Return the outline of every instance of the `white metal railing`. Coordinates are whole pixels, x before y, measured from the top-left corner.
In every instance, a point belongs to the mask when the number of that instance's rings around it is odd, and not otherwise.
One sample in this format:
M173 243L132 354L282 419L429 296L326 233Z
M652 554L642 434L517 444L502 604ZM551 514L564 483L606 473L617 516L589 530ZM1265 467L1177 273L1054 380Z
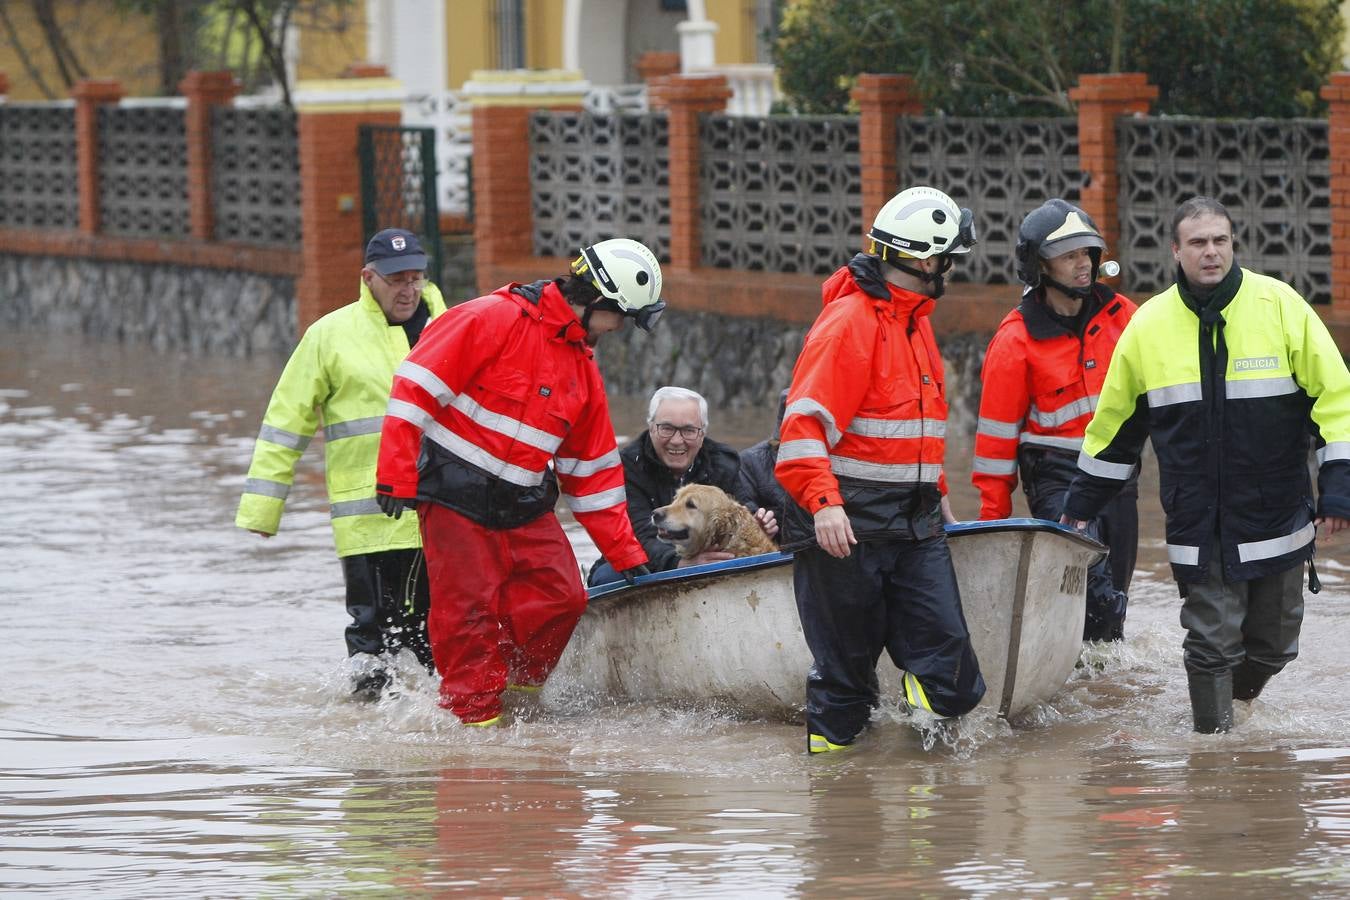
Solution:
M472 154L472 120L471 105L465 95L455 90L408 97L404 104L402 121L407 125L430 126L436 129L437 188L439 212L466 216L470 210L470 161Z

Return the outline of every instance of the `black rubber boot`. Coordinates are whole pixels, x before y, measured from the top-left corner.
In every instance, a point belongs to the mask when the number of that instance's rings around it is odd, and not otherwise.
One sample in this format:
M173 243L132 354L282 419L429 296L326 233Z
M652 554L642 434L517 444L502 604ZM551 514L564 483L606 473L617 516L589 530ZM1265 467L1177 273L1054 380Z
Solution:
M1233 676L1231 670L1220 673L1188 673L1188 685L1195 732L1207 734L1229 732L1232 726Z
M1251 701L1259 696L1272 674L1259 669L1246 661L1233 668L1232 675L1232 695L1234 700Z

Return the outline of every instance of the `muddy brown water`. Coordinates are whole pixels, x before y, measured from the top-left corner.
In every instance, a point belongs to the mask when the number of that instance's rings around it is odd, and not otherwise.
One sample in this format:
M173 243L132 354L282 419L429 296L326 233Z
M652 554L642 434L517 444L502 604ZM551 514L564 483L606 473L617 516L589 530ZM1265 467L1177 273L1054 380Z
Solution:
M1143 542L1124 644L1096 655L1055 700L1018 726L976 716L949 745L885 714L857 749L838 758L808 759L801 726L733 719L714 710L609 705L560 714L518 705L509 727L487 734L462 728L436 706L434 685L405 671L403 694L370 706L346 699L341 578L331 545L318 446L307 451L280 535L266 542L231 525L259 416L284 360L196 359L60 335L0 335L0 602L7 633L0 700L0 892L9 895L160 897L457 893L473 896L1350 896L1350 611L1345 542L1322 549L1323 593L1309 597L1301 654L1229 736L1195 736L1189 728L1175 590L1166 574L1153 480L1143 487ZM768 433L773 411L714 415L712 434L742 447ZM954 437L948 459L957 514L973 515L968 436ZM641 427L644 398L615 398L615 422L622 435ZM573 529L582 562L596 551Z

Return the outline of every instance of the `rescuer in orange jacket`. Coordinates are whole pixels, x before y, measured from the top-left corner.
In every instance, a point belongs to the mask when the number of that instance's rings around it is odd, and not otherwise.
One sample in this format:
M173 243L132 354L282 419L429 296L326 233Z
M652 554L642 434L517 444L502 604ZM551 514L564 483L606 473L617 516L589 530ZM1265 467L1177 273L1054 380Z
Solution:
M794 552L794 583L799 614L814 663L807 677L808 752L823 753L847 748L867 726L880 696L875 668L883 648L902 670L907 704L946 717L962 716L977 704L986 690L971 644L945 534L942 474L946 416L942 363L928 318L956 254L966 253L975 242L971 213L931 186L903 190L884 205L869 232L872 247L833 274L823 285L824 308L807 335L789 387L775 475L790 497L781 534L783 549Z
M1058 522L1069 485L1075 475L1085 429L1092 416L1115 346L1137 306L1097 280L1106 243L1085 211L1060 199L1051 199L1028 214L1021 223L1016 251L1017 276L1025 284L1021 303L1003 319L986 352L972 479L981 496L980 519L1008 518L1012 509L1012 493L1020 477L1032 516ZM1093 534L1111 549L1108 559L1091 568L1088 583L1084 640L1120 640L1123 636L1127 594L1137 553L1137 476L1132 479L1093 525Z
M623 473L602 380L591 349L600 335L622 328L627 316L649 331L663 310L661 268L649 248L629 239L610 239L584 248L568 276L526 284L511 283L484 297L455 306L438 319L396 371L382 432L376 486L381 506L392 517L416 503L432 592L427 631L441 683L441 704L471 726L499 722L502 692L509 686L537 688L553 670L585 606L586 594L574 554L553 511L559 492L610 564L629 581L646 572L647 559L628 518Z

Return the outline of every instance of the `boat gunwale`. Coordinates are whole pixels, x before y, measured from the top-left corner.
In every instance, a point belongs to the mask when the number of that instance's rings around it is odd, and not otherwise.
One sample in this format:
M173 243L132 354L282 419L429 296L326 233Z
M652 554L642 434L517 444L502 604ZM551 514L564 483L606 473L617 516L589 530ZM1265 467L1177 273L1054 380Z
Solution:
M792 561L794 554L781 551L654 573L637 577L633 585L622 580L594 586L588 590L588 602L612 599L619 595L654 585L684 584L726 575L781 566ZM1046 532L1069 538L1103 555L1107 549L1103 544L1070 526L1048 520L1031 518L1012 518L1007 519L960 522L943 526L948 539L968 535L994 533L1025 534L1039 532Z

